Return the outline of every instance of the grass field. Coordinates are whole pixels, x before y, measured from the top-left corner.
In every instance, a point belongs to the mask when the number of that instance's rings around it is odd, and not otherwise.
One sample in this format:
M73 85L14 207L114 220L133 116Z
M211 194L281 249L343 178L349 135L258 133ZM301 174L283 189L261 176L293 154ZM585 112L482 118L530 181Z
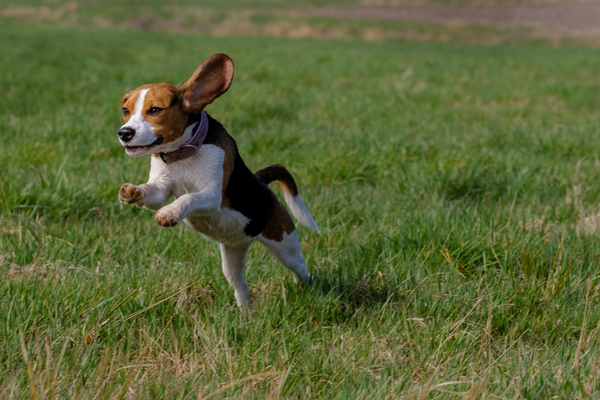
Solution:
M0 31L0 140L0 398L240 398L529 398L595 398L599 396L600 201L600 52L591 49L520 46L475 47L390 42L374 43L250 37L215 37L142 32L26 26L6 22ZM220 271L219 248L183 226L167 230L156 225L150 212L118 204L117 192L122 182L144 183L150 161L126 157L117 140L120 96L127 90L148 82L182 83L205 57L223 51L237 62L233 87L208 110L236 139L244 160L253 171L274 162L284 164L296 177L302 196L323 232L319 235L300 227L303 250L316 281L310 288L296 288L290 275L258 245L251 249L246 272L255 310L250 316L236 309L233 293Z

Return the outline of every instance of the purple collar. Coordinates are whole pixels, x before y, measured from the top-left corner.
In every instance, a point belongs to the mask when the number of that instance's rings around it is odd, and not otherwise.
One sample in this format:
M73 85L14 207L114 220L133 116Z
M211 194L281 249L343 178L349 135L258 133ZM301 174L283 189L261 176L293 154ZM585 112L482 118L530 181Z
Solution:
M201 119L195 132L189 141L183 144L173 151L166 153L155 153L167 164L168 164L185 159L197 153L202 145L208 132L208 119L205 111L201 111Z

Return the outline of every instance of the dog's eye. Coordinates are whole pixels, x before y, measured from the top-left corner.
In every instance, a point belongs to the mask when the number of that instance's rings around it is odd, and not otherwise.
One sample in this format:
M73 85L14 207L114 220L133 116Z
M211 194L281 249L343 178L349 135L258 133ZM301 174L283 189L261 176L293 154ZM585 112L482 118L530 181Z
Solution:
M155 115L159 114L162 110L161 108L156 107L152 107L148 112L149 115Z
M127 108L123 108L122 110L123 116L127 117L127 115L128 117L130 113L128 109Z

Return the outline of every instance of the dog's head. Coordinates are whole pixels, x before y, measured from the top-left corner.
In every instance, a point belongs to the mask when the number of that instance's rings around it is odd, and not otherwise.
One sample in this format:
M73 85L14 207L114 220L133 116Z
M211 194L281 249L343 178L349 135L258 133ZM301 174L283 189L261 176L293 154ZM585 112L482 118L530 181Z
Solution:
M171 152L191 138L196 121L193 116L198 114L209 104L229 89L232 81L234 72L234 63L226 54L216 54L204 61L181 87L177 88L168 84L148 84L128 92L123 97L121 103L122 112L125 123L118 132L119 140L129 156L142 156L150 153Z

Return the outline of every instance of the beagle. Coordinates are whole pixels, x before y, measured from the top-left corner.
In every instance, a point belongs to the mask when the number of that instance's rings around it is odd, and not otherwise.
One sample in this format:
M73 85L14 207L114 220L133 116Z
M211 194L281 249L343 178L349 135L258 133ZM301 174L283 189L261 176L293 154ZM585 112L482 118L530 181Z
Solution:
M220 243L223 274L234 289L237 305L251 309L248 286L243 276L245 256L252 242L257 239L286 267L291 270L297 283L310 282L311 278L307 270L294 223L287 210L268 186L272 181L278 181L285 200L293 216L303 225L318 232L318 226L304 204L291 174L282 165L271 165L253 174L239 155L235 141L218 121L209 116L203 109L230 88L234 73L234 62L226 54L216 54L204 61L180 88L162 83L144 85L125 94L121 102L122 114L125 123L118 132L119 141L128 155L135 157L151 154L151 168L148 182L137 186L129 183L123 184L118 194L121 203L132 204L155 211L155 222L164 227L172 227L182 221L208 239ZM175 201L166 204L172 196Z

